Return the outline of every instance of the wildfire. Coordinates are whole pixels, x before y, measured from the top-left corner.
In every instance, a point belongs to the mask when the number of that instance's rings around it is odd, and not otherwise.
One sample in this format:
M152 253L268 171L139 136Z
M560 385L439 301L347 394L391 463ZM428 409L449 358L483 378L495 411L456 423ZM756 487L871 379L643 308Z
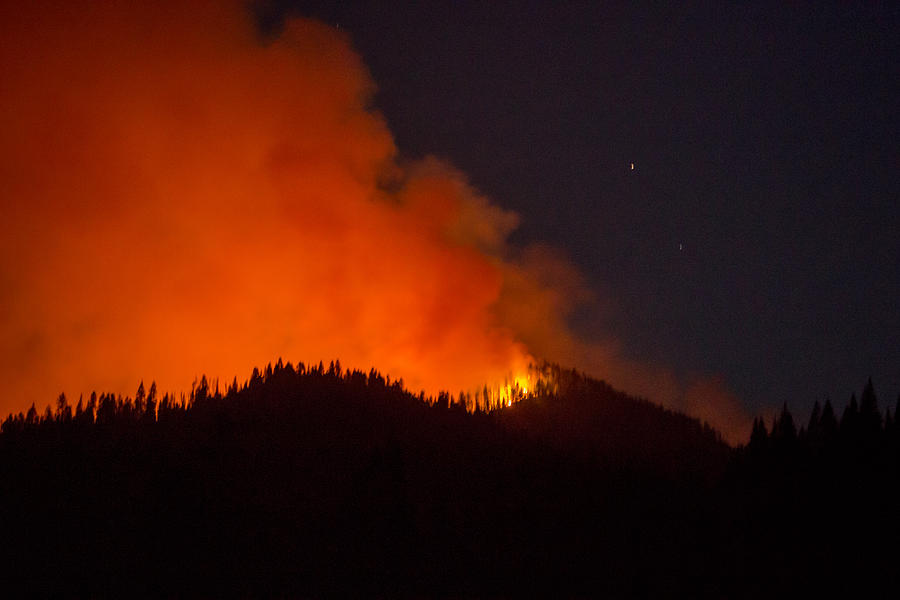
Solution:
M492 387L486 386L480 395L476 394L476 401L473 408L481 408L489 411L508 407L529 397L533 394L534 388L532 370L529 366L529 370L507 377L502 384Z

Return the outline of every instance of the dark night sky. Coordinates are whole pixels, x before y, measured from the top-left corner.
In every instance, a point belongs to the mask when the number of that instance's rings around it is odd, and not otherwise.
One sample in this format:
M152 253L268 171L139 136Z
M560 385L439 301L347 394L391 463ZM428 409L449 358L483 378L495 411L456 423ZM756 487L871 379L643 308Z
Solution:
M788 402L801 415L827 394L840 406L871 376L882 401L892 404L900 391L900 204L898 200L898 50L900 11L895 3L766 5L727 2L642 5L603 3L448 3L399 7L394 3L311 3L283 1L270 8L270 16L292 11L338 25L348 32L380 88L374 104L385 115L403 156L434 154L448 159L469 175L473 184L500 205L520 212L523 222L513 241L520 244L542 241L565 250L610 307L601 317L582 315L586 335L594 326L622 340L629 356L674 367L679 373L719 373L752 409Z

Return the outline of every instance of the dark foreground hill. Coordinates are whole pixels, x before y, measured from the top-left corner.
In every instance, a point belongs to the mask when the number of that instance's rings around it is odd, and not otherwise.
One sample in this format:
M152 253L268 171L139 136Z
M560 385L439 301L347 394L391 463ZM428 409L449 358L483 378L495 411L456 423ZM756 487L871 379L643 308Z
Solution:
M140 389L133 400L104 395L72 408L61 398L57 410L9 417L0 436L0 514L2 518L2 584L7 594L115 596L535 595L755 597L763 593L850 585L857 573L889 585L894 577L897 524L896 462L882 448L879 461L860 471L858 459L806 458L796 437L759 431L750 447L732 452L710 429L686 417L630 397L571 372L550 369L538 393L503 411L470 413L444 395L431 404L376 374L279 365L220 395L204 381L182 402ZM875 556L874 539L891 540L890 549Z

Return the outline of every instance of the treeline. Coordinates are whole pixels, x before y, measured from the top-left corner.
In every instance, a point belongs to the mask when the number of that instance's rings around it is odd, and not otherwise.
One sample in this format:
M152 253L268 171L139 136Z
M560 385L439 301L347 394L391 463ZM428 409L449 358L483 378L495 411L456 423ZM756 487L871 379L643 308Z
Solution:
M530 389L527 394L515 383L453 395L443 390L435 396L408 392L402 379L392 380L377 371L343 370L339 360L311 365L286 363L280 359L261 370L255 367L249 380L239 384L236 378L224 388L202 376L188 393L159 395L154 381L147 390L141 381L134 397L95 392L72 407L63 393L40 413L33 404L28 411L8 415L0 426L9 441L24 433L62 432L95 428L124 435L159 424L165 428L195 426L217 415L252 422L264 414L303 413L311 416L321 412L353 410L374 419L373 411L393 415L399 410L414 413L427 409L435 420L462 413L491 422L496 429L521 436L566 455L575 455L611 466L649 469L670 475L687 473L717 475L726 465L728 449L718 433L707 424L644 399L632 397L576 371L548 363L530 367Z
M259 387L268 383L282 386L295 382L315 385L325 380L346 382L355 388L368 387L389 388L406 400L413 398L405 389L402 380L392 381L373 369L367 374L358 370L343 372L339 361L332 361L327 370L321 362L308 368L301 362L296 367L279 359L274 366L270 363L263 371L255 367L250 379L239 386L236 377L224 391L220 391L218 380L211 384L204 374L188 393L158 395L156 383L152 382L148 391L141 381L134 397L106 393L99 395L94 391L87 400L80 398L73 409L64 393L60 394L53 408L48 404L40 414L33 403L28 412L10 413L0 426L0 433L14 434L28 430L49 429L61 425L85 426L94 424L108 426L116 424L165 422L179 418L194 409L201 411L208 408L210 403L229 403L241 395L252 395ZM428 398L429 403L440 401L448 403L454 399L442 393L438 399ZM422 402L426 401L424 394L417 398Z
M785 468L802 469L807 472L811 469L851 469L861 472L883 471L886 477L894 477L900 468L900 426L895 419L900 406L899 397L893 413L889 407L882 413L879 407L873 383L869 378L859 398L854 393L839 417L829 399L822 404L816 401L807 424L798 427L786 403L767 427L764 418L755 418L749 442L738 451L738 460L775 472Z
M260 389L277 390L262 395L276 399L279 405L296 404L306 410L314 410L310 397L318 397L326 406L330 403L326 397L337 385L353 393L375 390L389 391L394 405L410 407L416 404L482 415L488 414L511 427L529 432L570 448L577 445L590 452L604 451L598 444L610 449L634 445L634 450L647 449L642 438L651 436L656 447L671 446L684 450L695 441L708 445L724 447L718 433L707 424L644 399L633 397L614 389L606 383L551 363L530 367L530 389L527 394L515 383L507 383L495 389L486 385L473 393L462 391L455 395L443 391L434 396L408 392L402 379L392 381L377 371L343 370L339 361L331 361L329 366L285 363L281 359L262 370L254 368L250 379L241 384L235 379L222 390L218 381L210 382L204 374L187 393L158 395L155 381L147 390L141 381L134 397L93 392L86 401L82 396L72 408L65 394L60 394L54 406L49 405L40 413L33 404L28 411L8 415L0 426L0 433L10 434L69 426L147 424L181 419L190 412L231 411L243 406L241 413L285 408L258 403ZM505 411L514 403L516 411ZM551 431L562 427L566 431Z
M748 444L734 450L728 473L722 485L737 508L731 534L742 538L740 549L749 564L759 564L752 552L766 551L773 566L765 576L772 587L800 592L861 597L883 597L896 595L900 554L896 544L900 531L900 430L896 421L897 409L881 412L871 378L857 400L855 393L839 414L830 401L815 404L807 424L797 424L786 404L767 426L764 419L756 418Z

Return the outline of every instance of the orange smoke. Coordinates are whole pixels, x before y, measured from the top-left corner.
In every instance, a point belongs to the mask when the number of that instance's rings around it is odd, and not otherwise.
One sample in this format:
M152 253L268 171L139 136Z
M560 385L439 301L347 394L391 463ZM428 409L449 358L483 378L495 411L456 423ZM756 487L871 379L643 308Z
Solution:
M343 35L319 23L296 19L274 43L263 45L240 5L213 2L184 9L180 3L110 6L4 7L2 82L3 243L2 352L3 411L49 402L63 388L71 395L100 388L130 393L141 378L156 378L165 389L186 389L201 372L227 379L279 357L311 361L339 358L347 365L379 368L429 392L478 386L528 365L527 351L489 312L503 285L502 267L488 252L498 250L516 218L479 198L455 171L432 160L401 170L394 160L395 146L382 118L367 107L374 85Z
M384 119L369 107L374 84L343 34L313 20L291 20L277 39L263 44L241 2L61 2L3 3L0 12L0 282L0 413L46 404L64 389L70 397L96 389L130 394L141 379L155 379L163 390L185 390L202 373L228 381L277 358L317 362L338 358L347 366L379 369L427 392L467 390L523 373L533 354L581 367L616 384L614 358L581 341L567 328L559 288L526 259L511 260L506 241L518 218L478 195L455 170L434 158L402 166Z

